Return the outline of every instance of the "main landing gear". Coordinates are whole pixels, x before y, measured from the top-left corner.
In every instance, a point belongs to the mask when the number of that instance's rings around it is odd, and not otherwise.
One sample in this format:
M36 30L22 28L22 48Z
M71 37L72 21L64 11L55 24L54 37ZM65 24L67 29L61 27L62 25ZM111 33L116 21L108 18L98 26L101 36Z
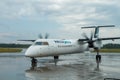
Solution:
M31 59L32 59L31 62L31 69L35 69L33 68L37 67L37 58L36 60L33 56Z
M33 56L31 59L31 69L35 69L36 66L37 68L37 58L36 60ZM54 56L54 59L55 65L56 67L59 57L60 56Z
M97 66L95 70L99 71L100 69L99 70L99 65L101 62L101 55L99 53L99 49L98 48L94 48L97 53L96 58L96 60Z
M99 63L101 62L101 55L99 53L99 49L97 48L95 49L97 53L96 58L96 62Z

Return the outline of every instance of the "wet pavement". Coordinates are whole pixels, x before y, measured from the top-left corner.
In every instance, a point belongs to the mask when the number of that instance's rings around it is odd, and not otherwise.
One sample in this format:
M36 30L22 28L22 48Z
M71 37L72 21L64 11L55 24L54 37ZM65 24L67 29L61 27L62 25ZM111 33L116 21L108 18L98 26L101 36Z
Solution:
M16 54L14 53L10 53L2 54L1 52L0 57L0 80L120 80L120 75L119 77L120 71L120 53L102 53L102 62L99 64L96 63L95 59L95 55L94 53L90 53L80 54L66 55L60 56L60 59L55 67L54 62L52 57L38 58L38 63L37 67L35 67L34 71L31 67L31 59L29 58L24 57L24 53L20 53ZM114 78L115 79L110 79L110 78Z

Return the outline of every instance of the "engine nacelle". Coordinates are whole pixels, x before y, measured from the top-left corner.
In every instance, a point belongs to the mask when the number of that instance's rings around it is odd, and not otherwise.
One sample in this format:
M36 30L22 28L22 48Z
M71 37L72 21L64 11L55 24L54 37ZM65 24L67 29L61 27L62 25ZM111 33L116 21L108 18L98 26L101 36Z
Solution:
M96 48L100 49L102 46L102 41L100 40L98 40L93 43L94 44L94 48Z
M94 51L94 48L89 48L89 51L92 52Z

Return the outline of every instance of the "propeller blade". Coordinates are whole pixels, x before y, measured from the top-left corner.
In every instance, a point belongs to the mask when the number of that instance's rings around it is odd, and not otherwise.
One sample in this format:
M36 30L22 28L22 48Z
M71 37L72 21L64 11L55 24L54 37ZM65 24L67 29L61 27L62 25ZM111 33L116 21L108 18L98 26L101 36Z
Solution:
M90 40L93 40L93 35L94 35L92 31L91 30L91 35Z
M47 32L45 35L45 39L48 39L49 35Z
M85 34L87 33L83 33L82 36L86 38L85 39L89 40L89 37Z
M40 34L37 36L41 39L43 39L43 38L42 34Z

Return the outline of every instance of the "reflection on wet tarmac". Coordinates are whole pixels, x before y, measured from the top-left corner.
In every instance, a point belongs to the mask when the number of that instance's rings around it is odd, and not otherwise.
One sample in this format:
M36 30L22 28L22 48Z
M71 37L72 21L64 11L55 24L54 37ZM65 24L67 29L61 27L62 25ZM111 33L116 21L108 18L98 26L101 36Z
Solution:
M99 74L99 70L93 70L92 65L94 64L89 64L85 62L81 63L83 64L77 64L61 65L57 66L49 64L49 66L39 67L33 68L35 69L31 68L27 70L26 71L25 75L26 75L27 80L99 80L104 79L102 75L101 74L100 72ZM97 69L99 68L98 66L100 65L97 65Z
M27 80L31 80L29 79L34 80L79 80L79 75L78 77L77 72L75 72L69 68L65 67L59 67L61 66L58 67L54 66L50 66L48 67L43 67L37 68L34 70L26 70L26 74L25 74L27 78Z
M1 54L0 57L0 80L36 80L98 80L111 79L111 78L114 80L114 79L118 79L119 80L120 78L119 73L120 75L120 68L119 70L120 64L120 55L119 53L115 54L116 53L110 54L106 53L102 53L102 62L96 64L95 58L95 54L78 54L63 56L61 56L59 61L58 62L57 66L54 65L53 58L49 57L45 58L38 58L38 66L33 69L31 67L31 62L30 64L31 59L30 58L26 58L22 55L24 55L24 53L17 55L13 53L8 53L6 54Z
M96 65L95 71L100 71L99 65L100 66L99 64L101 63L97 62Z
M56 67L50 66L52 67L48 66L50 67L43 67L37 68L34 70L26 70L26 73L25 73L27 80L81 80L79 79L84 80L88 80L92 78L97 78L96 77L97 73L96 75L94 75L96 72L89 71L89 69L82 69L83 68L82 66L80 70L80 66L77 67L78 68L79 67L79 69L75 69L76 67L77 66L62 66ZM95 80L97 79L93 79Z

